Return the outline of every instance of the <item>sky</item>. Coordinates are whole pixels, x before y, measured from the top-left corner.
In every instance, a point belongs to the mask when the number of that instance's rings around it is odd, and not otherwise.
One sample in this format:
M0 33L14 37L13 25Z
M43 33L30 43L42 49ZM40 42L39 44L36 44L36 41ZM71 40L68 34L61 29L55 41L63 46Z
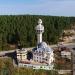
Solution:
M27 14L32 15L44 15L59 16L75 16L75 0L0 0L0 15L23 15Z

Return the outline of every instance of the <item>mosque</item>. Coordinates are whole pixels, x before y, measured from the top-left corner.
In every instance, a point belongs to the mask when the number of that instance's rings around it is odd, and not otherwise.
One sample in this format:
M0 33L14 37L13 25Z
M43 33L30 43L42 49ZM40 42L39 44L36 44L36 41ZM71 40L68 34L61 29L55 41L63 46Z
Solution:
M47 70L47 69L50 70L50 69L53 69L54 65L53 63L54 62L54 53L53 53L53 49L48 46L47 43L42 41L42 35L44 31L44 26L42 25L42 20L41 19L38 20L38 25L35 27L36 33L37 34L37 46L31 50L32 51L32 59L28 65L27 63L25 64L25 63L21 63L19 62L19 66L28 66L28 67L33 67L33 69L40 69L41 68L41 69L46 69ZM23 51L23 50L26 50L24 49L22 50L22 51L19 50L19 51L17 51L17 58L19 61L26 61L27 62L27 59L26 56L27 56L27 51ZM22 51L23 51L23 52ZM21 58L20 58L21 57ZM23 59L23 60L22 60ZM42 67L41 67L42 66Z
M47 43L42 41L42 34L44 31L44 26L42 25L42 21L43 20L39 19L38 24L35 28L37 35L37 47L33 48L32 53L33 51L33 61L43 63L45 63L49 65L54 61L54 58L53 49L52 49L49 47L48 47Z

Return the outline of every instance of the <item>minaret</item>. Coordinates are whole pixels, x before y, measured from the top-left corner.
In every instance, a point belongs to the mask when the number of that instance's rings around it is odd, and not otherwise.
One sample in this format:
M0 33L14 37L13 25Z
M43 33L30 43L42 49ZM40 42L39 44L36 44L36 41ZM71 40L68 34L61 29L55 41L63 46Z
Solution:
M41 43L42 41L42 34L44 31L44 26L42 24L42 20L40 18L38 21L38 24L35 28L37 35L37 44Z

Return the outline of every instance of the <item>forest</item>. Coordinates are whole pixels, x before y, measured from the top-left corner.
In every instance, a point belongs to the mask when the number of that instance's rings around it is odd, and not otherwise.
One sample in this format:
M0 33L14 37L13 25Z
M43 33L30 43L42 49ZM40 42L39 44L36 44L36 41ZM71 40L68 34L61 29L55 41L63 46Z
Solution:
M75 22L75 17L67 17L59 16L61 17L55 16L51 16L35 15L3 15L5 16L1 15L0 18L0 50L7 50L11 49L10 46L11 45L15 45L17 47L19 43L22 47L32 47L36 46L36 40L37 42L36 35L35 26L39 23L37 23L39 18L41 18L43 22L43 24L45 28L45 30L43 34L43 41L47 42L47 44L55 44L59 41L59 37L61 36L64 29L70 29Z

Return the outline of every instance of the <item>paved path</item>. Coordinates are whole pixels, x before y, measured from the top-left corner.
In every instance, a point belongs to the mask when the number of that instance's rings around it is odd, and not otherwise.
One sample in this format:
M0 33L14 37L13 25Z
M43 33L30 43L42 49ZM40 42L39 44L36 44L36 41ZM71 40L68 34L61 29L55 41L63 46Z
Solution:
M0 56L3 56L7 53L11 53L15 52L15 50L12 50L8 51L0 51Z
M7 51L0 51L0 56L5 55L7 53L11 53L15 51L16 50L11 50ZM69 48L74 48L75 47L75 43L67 43L69 44L65 44L63 45ZM27 50L31 50L35 47L30 47L32 48L24 48ZM48 45L51 47L57 47L57 45Z

